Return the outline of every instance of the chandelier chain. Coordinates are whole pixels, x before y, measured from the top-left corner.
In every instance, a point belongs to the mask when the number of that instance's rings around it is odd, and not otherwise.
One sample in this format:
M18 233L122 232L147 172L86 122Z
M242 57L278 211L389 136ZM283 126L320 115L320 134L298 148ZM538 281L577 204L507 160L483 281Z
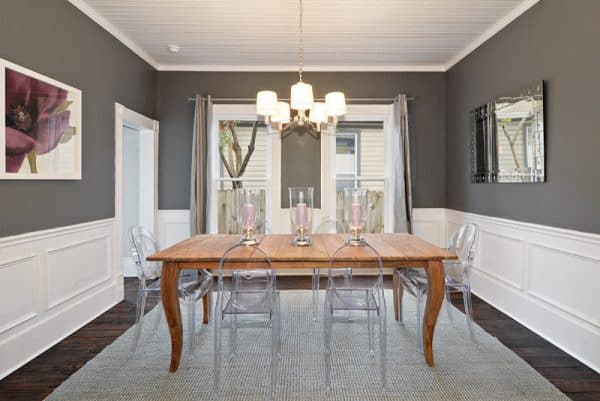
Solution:
M303 53L304 49L303 38L303 0L299 0L299 60L298 58L299 64L299 81L302 82L303 67L304 61L304 57Z

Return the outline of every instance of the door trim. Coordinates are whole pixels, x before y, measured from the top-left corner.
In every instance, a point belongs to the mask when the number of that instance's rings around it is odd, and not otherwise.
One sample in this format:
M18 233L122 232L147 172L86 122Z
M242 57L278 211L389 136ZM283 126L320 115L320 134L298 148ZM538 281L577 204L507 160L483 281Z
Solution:
M159 126L159 122L129 109L118 103L115 103L115 232L116 243L115 248L115 261L117 271L122 272L127 276L136 273L131 271L124 272L123 253L123 126L127 125L140 131L153 133L154 137L154 169L153 174L154 188L153 213L154 217L152 227L147 228L155 234L157 225L158 203L158 168Z

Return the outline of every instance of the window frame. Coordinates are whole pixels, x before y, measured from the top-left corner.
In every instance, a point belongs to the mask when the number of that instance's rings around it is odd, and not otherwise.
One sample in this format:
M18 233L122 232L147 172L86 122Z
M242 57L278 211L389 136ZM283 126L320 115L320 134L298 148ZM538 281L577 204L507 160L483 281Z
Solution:
M213 234L217 233L218 227L218 190L221 183L237 181L244 182L265 182L266 195L266 204L265 217L268 222L272 222L272 211L274 186L276 181L273 172L274 157L273 146L274 139L277 135L266 135L266 177L243 177L239 179L234 179L227 177L221 177L221 161L219 155L219 121L225 120L254 121L258 118L254 104L213 104L211 119L211 124L207 141L207 170L206 174L207 182L207 232Z
M335 163L336 147L336 130L331 126L326 134L322 136L321 146L322 168L322 177L321 181L322 189L322 207L321 216L336 216L336 194L338 181L354 181L356 186L361 181L371 182L375 181L384 183L384 232L393 232L394 223L393 212L394 197L393 178L394 169L392 165L393 155L393 149L394 121L393 104L352 104L347 106L347 112L343 119L345 121L375 121L383 123L383 132L385 145L384 154L384 175L380 177L363 176L359 174L353 179L336 177Z

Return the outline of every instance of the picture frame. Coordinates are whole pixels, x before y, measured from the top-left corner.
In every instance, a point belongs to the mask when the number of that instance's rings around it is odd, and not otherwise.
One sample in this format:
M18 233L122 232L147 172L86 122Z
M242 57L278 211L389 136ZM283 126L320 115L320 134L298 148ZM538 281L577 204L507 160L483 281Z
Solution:
M36 72L0 58L0 109L5 110L4 123L0 125L0 180L82 180L82 91Z

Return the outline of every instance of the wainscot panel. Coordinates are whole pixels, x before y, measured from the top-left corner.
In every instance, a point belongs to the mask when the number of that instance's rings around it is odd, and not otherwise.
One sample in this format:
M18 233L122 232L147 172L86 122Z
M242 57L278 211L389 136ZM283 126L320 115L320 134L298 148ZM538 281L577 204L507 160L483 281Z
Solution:
M115 236L115 224L112 218L70 226L0 238L0 301L4 306L0 314L0 379L9 374L81 327L123 299L123 274L116 271Z

